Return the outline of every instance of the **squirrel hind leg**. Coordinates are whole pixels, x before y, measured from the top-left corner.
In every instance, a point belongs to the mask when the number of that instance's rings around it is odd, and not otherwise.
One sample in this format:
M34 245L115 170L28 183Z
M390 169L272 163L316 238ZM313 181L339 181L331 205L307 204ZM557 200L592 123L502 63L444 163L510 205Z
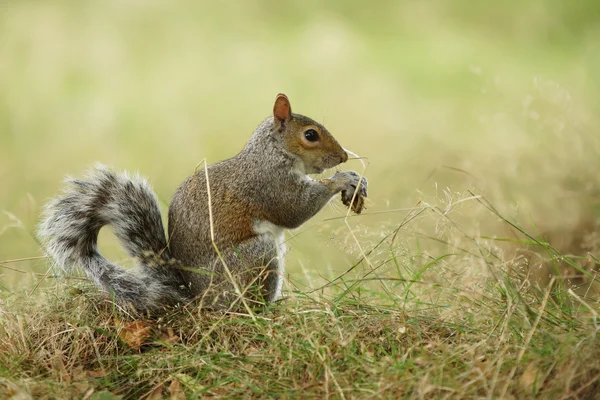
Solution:
M283 233L274 237L275 252L267 262L264 270L263 289L265 302L274 302L281 297L283 288L285 269L285 260L284 258L286 250Z
M264 275L262 285L262 294L265 302L274 302L281 297L282 293L284 278L284 258L274 257L268 263L263 272Z
M220 252L221 258L215 254L210 260L206 261L207 270L197 269L186 269L182 271L185 281L189 283L189 289L201 307L224 309L228 309L232 303L237 302L239 298L238 289L244 298L257 305L276 301L281 293L283 281L283 261L278 251L273 236L266 234L261 234Z
M274 234L265 233L260 235L242 244L241 249L245 250L246 260L255 260L249 263L249 270L252 271L250 278L253 283L258 289L255 293L251 293L251 296L257 296L261 301L269 303L274 302L281 296L284 278L284 260L285 248L283 231Z

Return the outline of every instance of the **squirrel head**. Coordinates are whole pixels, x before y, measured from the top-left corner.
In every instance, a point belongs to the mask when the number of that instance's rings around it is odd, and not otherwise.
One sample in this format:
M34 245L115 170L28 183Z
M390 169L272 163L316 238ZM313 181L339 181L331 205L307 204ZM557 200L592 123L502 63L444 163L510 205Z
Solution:
M304 166L305 174L320 173L339 164L347 161L348 155L344 149L324 126L305 116L292 113L290 101L285 94L277 94L273 110L273 133L283 145L284 149L300 158Z

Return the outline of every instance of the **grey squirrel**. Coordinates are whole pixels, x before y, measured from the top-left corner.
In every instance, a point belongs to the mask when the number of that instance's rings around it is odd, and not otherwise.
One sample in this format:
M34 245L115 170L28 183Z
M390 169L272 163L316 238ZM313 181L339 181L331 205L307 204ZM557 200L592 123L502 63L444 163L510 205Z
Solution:
M47 254L60 273L68 273L79 266L93 283L113 295L116 301L143 311L152 311L166 306L197 301L210 308L224 308L234 304L242 296L252 302L274 302L281 294L284 269L284 230L298 227L317 213L336 194L342 192L342 199L347 206L353 196L361 199L367 196L367 181L354 171L336 172L330 179L312 180L307 174L320 173L348 160L348 154L323 125L305 116L292 113L289 98L280 93L275 100L273 115L259 125L242 151L234 157L197 171L180 185L169 207L168 224L169 240L166 239L156 195L145 179L123 173L116 173L101 165L96 166L85 179L69 179L64 193L46 204L38 233ZM140 271L135 273L110 262L98 252L97 242L99 230L106 225L111 225L116 236L129 255L137 259Z

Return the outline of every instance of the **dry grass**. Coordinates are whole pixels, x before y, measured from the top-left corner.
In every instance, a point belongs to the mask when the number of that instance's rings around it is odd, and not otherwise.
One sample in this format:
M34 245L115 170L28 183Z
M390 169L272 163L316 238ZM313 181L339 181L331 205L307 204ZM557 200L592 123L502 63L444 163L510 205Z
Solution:
M201 395L254 397L325 397L396 398L400 397L451 398L499 397L503 393L517 397L539 396L545 398L592 398L598 390L600 348L597 341L598 327L591 324L587 313L568 314L551 304L541 309L539 302L506 304L497 299L478 302L476 311L471 301L463 299L462 304L478 315L464 315L457 321L434 312L410 312L348 300L338 302L308 300L294 301L272 308L259 316L255 323L246 315L218 315L197 313L193 310L179 310L156 322L146 323L154 330L138 352L122 342L114 318L128 320L129 316L113 311L108 303L82 296L59 304L35 309L24 314L4 313L2 324L2 391L6 397L23 391L35 398L78 398L93 391L109 391L127 398L142 398L161 390L166 396L175 381L182 385L181 391L191 398ZM170 341L165 340L166 327L172 328L176 336ZM473 325L473 319L481 319L479 324Z
M38 398L113 398L194 398L200 396L236 397L435 398L594 398L600 388L600 330L597 297L589 295L592 279L585 279L588 292L579 296L559 273L543 288L530 280L531 270L520 268L521 256L508 258L492 240L464 235L459 241L454 233L453 251L433 258L424 249L427 241L447 242L448 237L422 238L421 253L414 253L399 239L403 231L429 214L457 225L434 206L417 207L376 245L366 248L367 258L321 288L305 292L290 289L286 299L263 310L255 310L254 318L245 313L217 314L192 308L177 308L150 319L120 309L95 289L74 281L30 297L15 293L2 299L0 326L0 388L5 395ZM517 248L535 247L549 262L576 263L549 245L521 231ZM461 262L484 265L486 278L474 278L457 269ZM476 198L485 209L491 206L484 199Z

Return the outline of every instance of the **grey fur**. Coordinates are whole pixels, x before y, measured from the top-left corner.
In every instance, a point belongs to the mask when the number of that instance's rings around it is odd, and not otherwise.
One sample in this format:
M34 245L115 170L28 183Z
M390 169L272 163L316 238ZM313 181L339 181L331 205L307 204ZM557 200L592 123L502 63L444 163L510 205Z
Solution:
M93 282L115 296L118 301L131 304L138 309L154 309L195 299L205 306L221 308L228 307L239 299L238 289L250 301L275 301L280 293L283 276L283 229L296 228L313 216L339 191L354 192L359 184L359 175L351 171L336 173L332 178L319 181L312 180L306 174L332 167L347 159L347 154L324 127L307 117L290 112L283 122L270 117L258 127L243 150L235 157L210 166L208 172L214 231L214 243L211 236L208 189L204 170L198 171L184 181L176 192L169 208L169 241L167 245L156 196L146 181L138 176L130 177L125 173L115 173L100 164L83 180L68 180L65 192L46 206L39 232L47 252L60 272L68 273L79 266ZM103 225L110 225L128 253L139 261L140 268L137 274L111 263L99 254L97 247L98 232ZM297 144L306 126L319 128L322 144L306 149Z
M120 300L130 304L139 309L151 309L187 299L186 290L179 287L184 283L175 263L170 259L160 213L156 197L147 181L137 175L131 178L125 173L115 173L98 164L85 179L68 179L63 194L46 205L38 232L48 255L53 261L53 265L59 274L69 274L77 267L81 268L89 279ZM137 275L111 263L98 252L97 239L100 229L106 225L111 225L115 234L130 256L137 258L142 267Z

